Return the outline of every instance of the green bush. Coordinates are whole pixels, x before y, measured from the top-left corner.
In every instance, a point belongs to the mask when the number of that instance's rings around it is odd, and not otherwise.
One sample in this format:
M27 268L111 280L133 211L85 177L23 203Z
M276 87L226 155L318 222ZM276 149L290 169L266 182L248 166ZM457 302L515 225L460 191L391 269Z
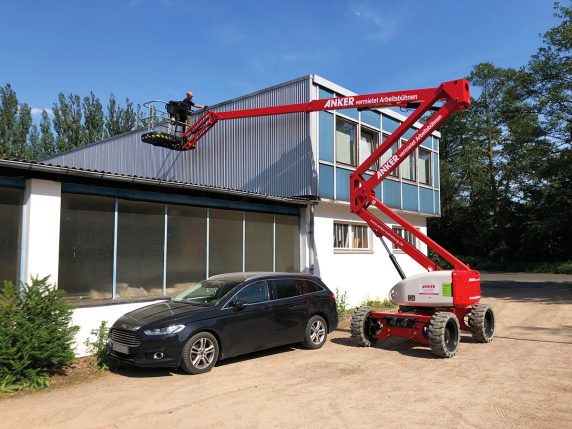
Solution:
M48 283L48 277L40 279L32 278L32 284L27 284L20 288L11 282L4 282L0 290L0 393L10 392L27 388L42 388L48 386L50 382L49 376L60 372L74 361L73 340L78 327L71 325L73 308L62 299L64 292L56 289Z
M97 367L102 370L113 370L118 368L118 363L109 357L108 352L108 344L109 328L107 325L107 321L102 321L99 327L91 331L91 335L95 337L95 339L87 338L85 344L89 353L95 356L96 360L95 363Z
M340 294L339 288L335 290L336 305L338 316L343 316L347 314L348 310L347 296L347 292L345 290L344 292Z
M387 299L385 299L382 301L378 299L374 300L368 299L362 303L362 306L366 306L378 309L381 308L389 308L394 307L396 306Z

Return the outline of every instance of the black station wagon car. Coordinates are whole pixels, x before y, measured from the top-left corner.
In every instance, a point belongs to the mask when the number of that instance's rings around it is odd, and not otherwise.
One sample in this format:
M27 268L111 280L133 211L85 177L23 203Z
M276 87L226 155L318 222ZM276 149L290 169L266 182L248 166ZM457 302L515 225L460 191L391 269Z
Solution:
M335 296L318 277L303 274L283 273L232 273L214 276L192 286L169 301L144 307L128 313L117 320L110 330L109 343L109 352L112 357L120 361L143 367L182 367L186 372L197 374L209 371L218 360L277 346L300 342L307 348L318 349L324 344L328 333L336 329L338 323Z

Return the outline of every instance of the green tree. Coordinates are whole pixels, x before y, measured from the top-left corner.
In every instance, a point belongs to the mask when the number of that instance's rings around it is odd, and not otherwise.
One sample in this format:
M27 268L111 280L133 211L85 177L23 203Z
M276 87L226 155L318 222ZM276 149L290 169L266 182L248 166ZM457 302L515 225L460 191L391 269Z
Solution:
M13 147L12 147L16 132L17 125L18 105L18 100L15 93L10 84L0 87L0 156L9 157L13 155Z
M107 116L105 122L105 137L111 137L117 135L121 133L121 117L122 115L120 105L119 107L117 103L114 95L110 93L107 109Z
M53 110L54 117L53 122L54 128L56 135L56 141L59 152L67 151L82 145L83 128L81 99L78 95L70 94L66 97L63 93L59 93L58 98L58 103L54 103Z
M41 150L41 154L40 158L49 157L55 155L57 152L57 148L55 140L52 131L51 125L51 121L48 113L46 109L43 109L40 123L41 139L40 137Z
M85 96L83 99L83 106L84 128L83 132L82 145L90 144L103 139L105 135L104 130L104 118L103 107L99 99L95 96L93 92L90 92L89 96Z

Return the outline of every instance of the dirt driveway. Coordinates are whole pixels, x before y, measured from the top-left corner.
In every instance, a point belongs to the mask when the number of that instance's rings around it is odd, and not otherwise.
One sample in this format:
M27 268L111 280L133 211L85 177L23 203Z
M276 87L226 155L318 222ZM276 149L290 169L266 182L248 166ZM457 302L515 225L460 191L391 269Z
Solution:
M132 369L73 386L0 400L0 427L11 428L57 427L62 428L259 427L382 427L572 428L572 276L506 274L484 275L483 291L484 301L494 305L497 316L497 338L489 345L472 342L470 336L465 336L456 357L446 360L434 359L428 349L406 340L390 339L373 348L356 348L348 339L349 333L343 329L335 332L321 350L310 351L295 347L286 347L220 363L211 373L199 376L188 376L178 372Z

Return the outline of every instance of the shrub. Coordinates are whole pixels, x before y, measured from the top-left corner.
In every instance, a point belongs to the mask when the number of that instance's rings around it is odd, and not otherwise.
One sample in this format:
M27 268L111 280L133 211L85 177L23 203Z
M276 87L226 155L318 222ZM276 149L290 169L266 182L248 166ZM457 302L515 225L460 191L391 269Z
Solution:
M95 339L87 338L85 344L89 353L94 355L96 359L95 363L97 367L102 370L111 370L119 368L117 362L109 357L108 352L108 344L109 328L107 325L107 321L102 321L99 327L91 331L91 335L96 337Z
M391 308L396 306L392 303L387 299L387 298L382 301L378 299L373 300L369 299L365 300L362 304L362 306L366 306L374 308Z
M76 326L71 326L73 308L62 299L64 292L56 289L48 283L48 277L40 279L33 277L31 283L19 288L11 282L4 282L0 290L0 393L20 390L26 388L42 388L48 386L50 382L49 376L58 373L74 361L74 353L72 347L74 336L78 329Z
M336 304L337 312L339 316L343 316L348 313L347 293L345 290L341 295L339 289L336 289L335 292Z

